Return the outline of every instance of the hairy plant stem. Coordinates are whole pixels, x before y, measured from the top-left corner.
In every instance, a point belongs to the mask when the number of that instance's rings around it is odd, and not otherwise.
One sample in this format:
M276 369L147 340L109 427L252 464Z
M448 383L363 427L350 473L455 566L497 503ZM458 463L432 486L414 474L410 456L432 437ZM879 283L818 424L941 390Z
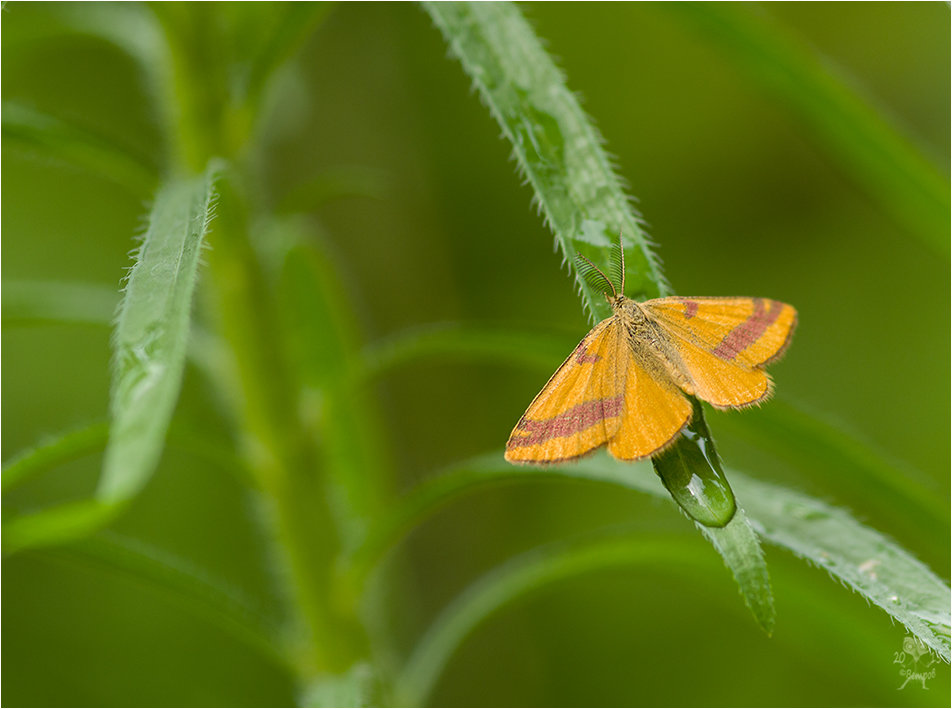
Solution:
M341 602L336 569L342 541L328 502L327 484L316 441L308 435L299 415L301 408L282 345L272 289L251 239L247 207L253 200L243 181L248 179L235 160L247 146L241 141L223 138L234 119L226 95L201 91L206 79L225 75L212 49L194 50L201 36L216 39L203 11L190 12L164 8L157 12L168 37L171 57L167 95L177 103L172 114L177 142L171 146L172 172L193 172L214 155L230 160L219 174L217 216L209 241L213 248L209 261L210 277L207 283L220 334L232 359L225 368L223 399L231 403L236 441L256 484L272 544L275 579L285 604L287 651L302 698L326 677L340 676L368 654L367 638L352 604ZM185 41L175 40L177 30L193 35Z
M319 459L315 445L303 434L297 394L290 380L273 310L273 297L251 244L236 181L225 175L220 186L219 218L213 231L214 257L211 261L212 283L221 332L233 352L239 441L263 499L267 523L271 526L279 578L286 582L285 594L292 623L291 658L303 684L327 674L340 674L365 655L366 641L358 619L337 602L335 567L342 543L329 506L323 476L318 475Z

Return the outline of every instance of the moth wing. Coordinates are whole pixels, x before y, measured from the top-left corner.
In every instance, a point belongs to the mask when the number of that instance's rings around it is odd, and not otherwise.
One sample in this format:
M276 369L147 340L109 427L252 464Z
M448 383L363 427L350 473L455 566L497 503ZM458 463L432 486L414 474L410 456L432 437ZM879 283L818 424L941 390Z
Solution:
M677 351L693 382L694 388L693 394L718 408L741 408L759 403L768 397L772 391L772 380L761 366L749 368L737 363L725 361L704 349L686 341L682 341L677 344Z
M559 368L532 402L512 432L506 446L505 459L514 463L556 463L581 457L608 442L619 428L624 402L625 357L621 328L613 316L595 326Z
M673 339L673 343L694 384L693 394L719 408L740 408L758 403L770 395L773 384L762 366L781 356L789 342L796 324L796 312L793 307L773 300L750 298L665 298L646 302L642 306Z
M760 298L669 297L644 302L640 306L667 331L723 360L748 368L764 365L781 357L791 339L797 323L797 312L792 306L775 300Z
M628 362L625 387L624 410L620 426L608 446L608 450L615 458L623 460L640 460L651 456L673 443L692 416L692 406L683 393L669 380L654 376L643 366L635 355L638 350L638 342L633 347L626 347Z

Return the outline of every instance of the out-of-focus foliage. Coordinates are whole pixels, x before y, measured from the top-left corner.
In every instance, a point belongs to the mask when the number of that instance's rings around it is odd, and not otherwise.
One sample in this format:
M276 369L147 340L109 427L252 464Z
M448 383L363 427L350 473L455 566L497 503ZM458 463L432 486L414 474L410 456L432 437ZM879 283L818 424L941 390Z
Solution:
M378 703L404 700L432 682L431 703L455 705L948 705L949 667L937 661L924 689L899 673L931 659L904 650L905 630L878 608L777 546L765 545L778 617L772 638L757 628L715 552L674 507L635 490L548 474L518 485L486 485L412 518L415 527L368 575L334 576L335 559L361 561L376 531L443 470L500 447L528 401L589 326L571 281L509 158L509 146L424 11L406 3L157 5L9 3L3 7L3 405L4 520L92 496L102 467L111 378L111 314L145 215L163 205L154 192L217 155L228 160L194 304L184 381L161 460L141 494L104 530L75 542L16 553L3 559L4 701L11 705L250 705ZM787 358L773 368L778 394L764 409L707 415L726 467L745 472L736 492L756 526L774 483L853 513L857 544L888 556L901 546L943 579L949 578L948 240L949 7L924 3L627 4L538 3L521 7L595 122L639 206L674 291L687 295L763 295L796 304L801 323ZM817 561L809 504L785 527L762 525L766 538ZM878 557L850 568L827 566L843 580L889 581ZM286 472L321 471L325 489ZM321 654L320 629L342 642ZM842 132L861 121L863 141ZM428 660L441 642L454 653Z

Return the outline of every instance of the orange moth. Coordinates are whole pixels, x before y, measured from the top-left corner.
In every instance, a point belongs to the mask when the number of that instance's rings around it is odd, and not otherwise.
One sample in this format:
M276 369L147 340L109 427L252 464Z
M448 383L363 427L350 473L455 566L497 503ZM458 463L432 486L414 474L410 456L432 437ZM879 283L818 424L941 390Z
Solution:
M764 298L666 297L638 303L624 296L624 251L619 239L620 289L586 257L578 256L579 270L586 278L601 285L614 314L596 325L552 376L514 428L506 446L505 459L513 463L551 464L576 459L606 445L614 458L633 461L647 458L671 446L692 417L692 405L687 395L701 399L720 409L742 408L764 401L771 393L773 383L763 367L783 355L797 323L797 311L790 305Z

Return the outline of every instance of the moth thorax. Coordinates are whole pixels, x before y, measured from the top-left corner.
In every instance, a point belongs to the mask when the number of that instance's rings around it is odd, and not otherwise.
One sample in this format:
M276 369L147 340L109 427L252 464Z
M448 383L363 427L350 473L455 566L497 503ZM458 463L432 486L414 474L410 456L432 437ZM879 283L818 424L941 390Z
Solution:
M632 300L621 294L614 296L606 294L606 298L612 308L616 313L622 310L626 310L630 309L630 306L636 304Z
M638 303L620 294L611 304L614 312L626 320L630 322L642 323L647 321L647 316Z

